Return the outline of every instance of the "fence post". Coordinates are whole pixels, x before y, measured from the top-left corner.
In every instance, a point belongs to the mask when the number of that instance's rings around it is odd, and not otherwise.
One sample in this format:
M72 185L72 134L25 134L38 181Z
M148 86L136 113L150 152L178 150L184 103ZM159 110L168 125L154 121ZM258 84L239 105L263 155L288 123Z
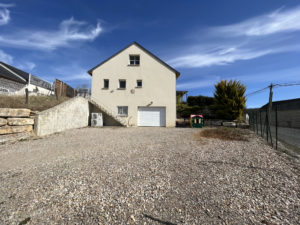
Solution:
M58 102L58 95L57 88L55 88L55 93L56 99Z
M267 141L268 143L269 134L268 123L269 125L268 120L268 113L266 113L266 122L265 120L266 125L266 129Z
M261 114L261 110L259 111L260 113L260 125L261 133L261 137L263 137L262 128L262 121Z
M28 89L28 88L25 89L25 93L26 99L25 98L25 103L27 106L29 102Z
M278 110L278 106L276 104L276 108L275 111L276 109L275 114L275 122L276 136L276 150L278 147L278 117L277 117L278 115L277 110Z
M257 135L258 133L258 111L256 111L256 125Z

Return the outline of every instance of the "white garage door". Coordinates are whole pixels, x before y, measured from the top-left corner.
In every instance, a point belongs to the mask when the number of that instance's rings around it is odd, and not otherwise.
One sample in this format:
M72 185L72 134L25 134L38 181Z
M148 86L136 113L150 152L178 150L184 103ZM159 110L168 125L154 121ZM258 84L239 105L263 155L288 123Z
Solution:
M166 124L166 112L165 107L138 107L138 126L165 126Z

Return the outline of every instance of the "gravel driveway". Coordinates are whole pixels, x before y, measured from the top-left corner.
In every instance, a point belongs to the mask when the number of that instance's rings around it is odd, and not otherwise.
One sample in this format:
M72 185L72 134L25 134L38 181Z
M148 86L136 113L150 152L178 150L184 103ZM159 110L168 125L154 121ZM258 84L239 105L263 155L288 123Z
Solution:
M237 224L300 224L300 203L299 170L293 167L285 157L280 155L251 133L249 142L227 141L208 139L196 140L194 135L200 129L178 128L85 128L65 132L36 140L32 140L0 146L0 224L71 224Z

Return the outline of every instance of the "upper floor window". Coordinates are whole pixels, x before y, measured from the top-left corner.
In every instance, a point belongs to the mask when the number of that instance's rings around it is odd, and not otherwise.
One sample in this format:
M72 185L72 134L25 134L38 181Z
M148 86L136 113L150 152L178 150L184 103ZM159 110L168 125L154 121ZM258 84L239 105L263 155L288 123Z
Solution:
M102 88L107 89L109 88L109 79L104 79L104 87Z
M141 65L140 64L140 56L138 55L130 55L129 57L130 61L130 65L137 66Z
M126 80L119 80L119 88L122 89L126 89Z
M142 80L137 80L137 87L140 88L142 87Z

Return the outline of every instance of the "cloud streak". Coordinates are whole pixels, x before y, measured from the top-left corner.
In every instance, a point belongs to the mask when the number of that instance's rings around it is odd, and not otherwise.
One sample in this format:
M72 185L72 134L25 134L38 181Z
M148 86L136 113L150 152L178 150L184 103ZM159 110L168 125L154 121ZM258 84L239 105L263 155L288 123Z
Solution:
M92 41L99 36L103 29L99 22L94 27L90 25L83 21L78 21L72 18L61 22L57 30L25 30L15 33L0 35L0 44L3 45L19 48L32 48L40 50L54 50L60 47L66 47L70 46L73 42L77 42Z
M0 3L0 26L3 25L5 25L9 23L10 19L10 11L7 9L14 6L13 4L6 4Z
M247 60L252 59L266 55L276 51L274 50L261 50L257 51L249 49L239 49L232 47L228 47L230 48L225 48L220 50L200 53L196 54L190 54L175 58L169 61L170 64L175 67L186 67L193 68L206 67L216 65L226 65L234 62L238 60Z
M268 14L263 15L256 17L250 19L242 22L226 26L213 28L214 31L218 33L223 33L227 35L244 36L262 36L276 34L284 32L300 31L300 6L295 8L286 10L280 9L274 11Z
M267 55L288 52L295 52L300 51L300 46L296 32L300 31L300 6L293 9L286 10L280 9L276 10L271 13L259 16L234 24L225 26L210 28L201 31L205 34L203 38L198 38L191 44L185 47L185 49L178 55L180 56L169 59L168 62L172 66L180 68L198 68L214 66L222 66L243 60L249 60L265 56ZM288 31L289 36L286 35Z

